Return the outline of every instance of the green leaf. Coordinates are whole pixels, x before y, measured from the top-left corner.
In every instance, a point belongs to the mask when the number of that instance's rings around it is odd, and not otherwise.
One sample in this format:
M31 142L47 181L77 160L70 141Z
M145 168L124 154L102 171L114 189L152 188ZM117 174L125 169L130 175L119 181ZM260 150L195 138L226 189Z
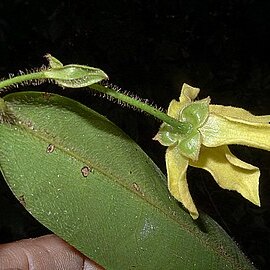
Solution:
M189 216L170 195L165 184L165 178L157 167L141 149L117 127L102 116L80 104L67 98L56 95L43 93L22 92L4 96L7 108L12 112L16 120L13 124L6 121L0 124L0 158L1 170L7 182L17 198L24 202L25 207L35 218L69 243L107 269L250 269L254 269L235 244L219 226L207 216L201 214L200 225L194 222Z

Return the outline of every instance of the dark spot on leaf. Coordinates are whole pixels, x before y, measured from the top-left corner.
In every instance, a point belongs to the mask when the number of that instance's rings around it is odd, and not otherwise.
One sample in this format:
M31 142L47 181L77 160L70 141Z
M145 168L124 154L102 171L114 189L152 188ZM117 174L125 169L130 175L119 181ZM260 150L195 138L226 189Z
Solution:
M19 202L25 207L26 207L26 203L24 197L24 195L22 195L18 197Z
M92 170L87 166L84 166L81 170L81 172L83 176L83 177L87 177Z
M53 144L49 144L46 150L47 153L52 153L54 151L55 147Z

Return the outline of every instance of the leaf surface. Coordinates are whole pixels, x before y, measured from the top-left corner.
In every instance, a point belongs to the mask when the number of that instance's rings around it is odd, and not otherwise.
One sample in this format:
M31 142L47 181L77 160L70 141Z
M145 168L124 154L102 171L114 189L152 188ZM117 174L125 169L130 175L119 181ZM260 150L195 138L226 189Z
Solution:
M147 155L126 135L106 118L73 100L52 94L32 92L21 92L4 96L5 104L16 120L10 125L7 120L0 125L0 159L1 171L14 194L34 217L56 234L107 269L254 269L236 245L220 227L206 215L202 214L199 222L195 223L190 217L169 194L164 176Z

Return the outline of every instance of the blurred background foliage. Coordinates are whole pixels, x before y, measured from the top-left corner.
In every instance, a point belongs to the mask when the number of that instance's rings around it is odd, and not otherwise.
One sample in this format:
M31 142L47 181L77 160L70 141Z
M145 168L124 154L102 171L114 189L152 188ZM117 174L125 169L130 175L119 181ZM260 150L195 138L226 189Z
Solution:
M103 69L109 75L112 83L118 85L124 90L147 99L161 107L166 109L171 99L178 98L181 85L185 82L201 89L200 98L211 96L212 103L242 107L256 114L270 114L270 88L270 1L240 0L215 1L211 0L200 1L192 0L151 1L135 0L43 1L1 0L0 8L0 77L7 77L9 73L16 73L21 70L39 67L46 62L42 56L49 52L65 64L72 63L85 64ZM231 236L259 269L267 269L270 264L269 248L270 242L270 153L258 150L235 146L231 149L239 157L261 168L261 183L260 187L262 202L261 208L252 205L235 193L222 190L218 187L208 173L195 169L189 170L189 182L196 204L216 220ZM160 123L148 116L100 98L87 91L64 90L52 85L45 84L39 87L23 86L15 90L39 90L59 93L75 99L100 112L118 125L140 145L165 173L164 155L165 149L151 139L157 131ZM14 198L3 180L0 178L0 243L46 234L48 231L35 221Z

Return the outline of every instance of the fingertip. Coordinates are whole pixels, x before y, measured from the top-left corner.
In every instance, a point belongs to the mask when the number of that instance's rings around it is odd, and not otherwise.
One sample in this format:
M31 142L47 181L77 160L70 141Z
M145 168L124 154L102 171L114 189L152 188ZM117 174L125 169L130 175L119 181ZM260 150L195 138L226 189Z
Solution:
M32 239L27 239L11 243L0 245L0 270L15 269L31 270L36 269L43 270L47 269L56 270L71 270L75 269L92 270L101 270L102 268L94 262L89 259L55 235L48 235Z

